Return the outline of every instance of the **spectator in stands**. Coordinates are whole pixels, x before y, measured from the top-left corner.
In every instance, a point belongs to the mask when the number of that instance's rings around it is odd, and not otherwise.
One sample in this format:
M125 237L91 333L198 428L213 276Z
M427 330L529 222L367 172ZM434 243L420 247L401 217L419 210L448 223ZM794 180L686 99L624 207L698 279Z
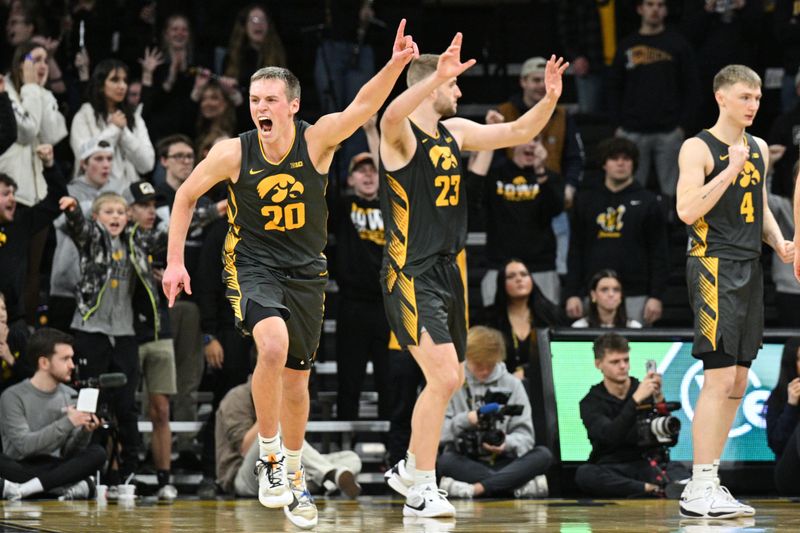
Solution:
M235 88L240 92L241 98L239 104L246 100L249 93L250 75L263 66L287 66L286 55L282 41L274 24L265 7L259 3L251 3L238 12L231 34L223 67L224 76L236 81ZM239 105L237 120L240 127L244 128L251 123L248 106Z
M767 440L770 448L776 455L775 474L775 485L780 495L787 496L796 496L800 495L800 435L800 337L794 337L787 340L783 350L778 381L766 403Z
M140 375L138 350L133 323L132 286L133 279L152 280L151 264L148 259L150 254L167 235L162 231L145 231L128 222L127 203L121 195L109 192L97 196L92 205L92 221L86 219L75 198L65 196L59 203L67 218L66 230L79 249L81 278L76 290L77 307L71 326L76 331L75 348L80 357L80 378L96 377L105 372L123 372L127 378L126 386L102 392L118 422L120 444L122 448L120 472L125 475L136 472L140 439L137 423L138 419L135 397ZM119 479L111 478L108 485L119 484Z
M4 296L0 292L0 392L13 385L33 375L33 369L25 356L28 337L29 336L27 328L18 328L11 330L8 325L8 316Z
M191 99L196 103L197 110L195 123L193 125L194 138L196 143L201 139L216 131L215 137L225 136L229 138L237 133L236 116L236 107L231 95L238 92L227 89L219 82L211 78L209 71L202 71L197 75L191 95Z
M196 99L192 98L196 80L202 73L207 71L203 66L206 61L198 59L194 50L191 26L188 18L182 14L173 14L166 19L161 41L161 50L145 49L144 57L139 60L143 68L143 84L147 85L145 74L148 63L154 63L156 67L152 73L152 92L144 116L153 143L170 134L180 133L192 137L195 131L194 117L197 109Z
M36 147L36 156L43 166L43 173L47 188L47 196L28 210L18 210L16 198L17 182L10 176L0 172L0 270L3 274L0 278L0 292L4 293L10 329L25 328L23 298L22 289L25 284L25 276L28 269L29 248L34 237L47 227L61 214L58 205L59 198L67 192L63 177L55 164L52 146L43 144Z
M5 32L5 38L6 44L0 58L0 67L4 72L11 62L11 58L16 48L22 44L27 42L33 37L35 30L35 18L32 6L25 6L20 2L15 9L11 10L6 21Z
M41 492L59 494L64 500L93 497L94 485L90 477L106 460L106 450L98 444L90 444L92 433L100 426L100 420L93 413L76 410L73 400L76 392L66 385L71 379L74 366L71 336L50 328L43 328L33 333L28 343L28 356L37 369L33 377L6 389L0 397L0 408L3 414L0 424L4 456L0 456L0 470L4 479L2 495L7 500L18 500Z
M353 191L337 199L331 209L330 227L335 236L335 270L333 274L339 286L339 297L336 327L337 385L337 417L341 420L358 420L360 395L363 388L367 362L372 361L375 387L378 392L378 417L384 420L389 418L390 412L388 385L390 378L388 362L389 327L383 309L383 300L379 279L385 242L383 222L378 197L379 182L376 163L369 151L354 155L349 164L348 185Z
M622 284L616 272L607 268L596 273L590 281L590 298L587 315L572 323L572 327L579 328L640 328L643 326L638 321L627 317L624 292Z
M231 390L222 401L219 408L216 432L217 479L225 493L254 498L258 493L258 480L253 474L259 455L257 436L256 412L253 404L251 380L239 385ZM355 498L362 490L355 478L361 470L361 460L355 452L346 450L322 455L307 442L303 442L302 468L306 470L309 482L328 491L339 489L350 498Z
M125 20L120 11L120 3L86 0L81 0L74 3L69 16L72 30L69 34L70 50L80 50L80 42L81 34L80 29L82 22L84 27L83 37L84 41L83 46L92 61L99 65L102 61L115 55L120 51L119 40Z
M780 46L777 51L781 56L784 73L781 96L782 112L786 113L795 108L798 100L797 87L797 75L800 70L800 6L793 0L775 0L774 5L773 18L775 42Z
M75 289L80 279L79 256L78 249L65 231L66 218L62 216L55 222L56 234L56 247L53 257L50 281L50 296L48 302L48 319L51 326L62 331L69 331L76 306ZM90 140L79 155L80 165L78 175L67 187L68 194L77 199L85 215L90 214L92 201L103 192L111 192L122 193L124 188L120 181L111 175L111 171L114 152L113 146L105 140L95 141Z
M14 109L17 127L17 141L0 156L0 172L12 177L16 182L16 201L19 205L20 215L45 197L48 192L48 185L45 179L42 160L36 155L37 147L41 144L55 145L67 135L65 117L59 111L55 97L45 87L49 75L48 54L44 47L35 43L27 42L18 46L14 53L10 75L11 83L5 85ZM26 259L27 271L26 280L14 280L20 284L14 288L14 296L20 294L19 288L24 287L24 311L29 324L33 324L39 296L39 268L50 225L45 223L36 234L30 234ZM13 298L13 316L17 319L16 312L17 299ZM6 292L11 301L11 293Z
M634 142L621 138L612 138L602 142L598 149L605 173L604 183L596 188L582 190L576 199L571 226L569 267L565 289L567 298L566 309L569 317L576 319L583 315L583 297L587 294L589 278L602 269L612 269L619 273L619 278L627 293L626 304L627 316L647 325L653 324L662 315L662 298L668 274L668 248L666 220L654 194L644 189L632 176L638 162L638 151Z
M798 152L800 148L800 130L797 126L800 122L800 100L796 105L778 116L773 122L768 135L770 166L773 171L771 189L772 193L790 199L793 195L796 174L794 167L798 160ZM795 77L795 90L800 95L800 70Z
M0 73L0 156L17 141L17 126L13 107L8 93L5 89L6 80L4 76Z
M529 400L522 383L507 371L505 363L505 343L501 333L490 328L475 325L468 333L465 367L465 383L451 399L448 405L441 440L445 450L438 458L438 468L441 475L440 488L456 498L496 497L513 493L515 498L548 497L548 487L545 472L552 462L552 454L546 447L536 444ZM495 445L481 441L477 430L480 420L495 413L505 405L523 406L521 414L505 416L495 427L504 433L503 441ZM499 404L484 398L491 391L503 391L511 393L506 402Z
M698 94L696 64L690 44L681 34L666 27L667 0L636 0L636 10L642 19L639 30L624 38L619 44L609 73L610 117L618 135L629 139L637 145L639 157L635 178L645 188L653 166L657 176L661 194L669 198L667 205L673 208L678 172L677 162L679 149L695 113Z
M90 141L105 140L114 146L114 158L112 164L112 174L121 180L125 186L140 180L139 175L150 172L153 168L155 156L145 123L140 113L129 106L126 99L127 91L128 67L123 63L114 59L102 61L95 68L88 88L89 102L83 104L73 119L70 136L70 144L76 156L81 153L81 147ZM76 173L80 162L76 159Z
M710 89L713 85L713 76L728 64L741 64L754 67L758 70L758 55L761 32L753 29L760 28L765 4L757 0L706 0L702 2L685 2L683 8L682 26L683 32L689 40L696 53L701 91L694 126L691 131L697 131L705 125L715 123L718 117L718 106Z
M556 238L552 228L553 219L564 210L564 187L559 175L546 167L547 151L542 142L542 137L538 136L527 143L511 148L512 154L511 159L504 159L496 168L490 169L493 151L479 151L469 164L468 171L480 179L482 187L478 188L481 204L485 206L486 232L486 254L489 268L481 283L481 291L484 307L494 303L499 268L512 256L523 261L531 273L537 286L550 301L560 302L560 282L556 268ZM494 110L487 113L487 123L503 122Z
M197 421L197 404L192 396L198 389L203 376L204 362L200 311L192 296L184 294L169 311L176 362L177 373L180 377L176 394L173 398L173 419L179 421ZM194 167L195 155L190 138L182 135L171 135L161 140L158 145L158 152L161 164L166 170L165 183L157 185L156 190L160 196L156 206L159 218L168 222L177 189L187 178ZM199 201L186 242L185 253L186 268L192 277L196 272L205 234L205 226L225 213L226 201L221 201L216 204L204 196ZM203 467L193 450L193 433L181 433L177 440L178 460L175 467L198 471Z
M775 285L775 301L777 309L777 321L779 326L793 328L800 327L800 284L794 274L793 265L784 263L773 250L771 270L772 280ZM795 224L793 212L793 194L787 197L772 193L768 193L768 203L770 210L778 224L783 235L795 235ZM800 163L794 163L793 172L794 177L790 194L796 185L797 176L800 171Z
M503 274L496 278L496 299L494 305L486 309L483 316L477 322L498 329L504 336L506 357L505 362L508 372L521 379L526 378L525 384L532 402L532 415L535 428L543 428L545 423L544 404L541 385L542 381L538 336L537 330L568 325L568 320L562 308L548 299L543 293L523 262L517 259L511 259L506 262L502 269Z
M150 268L134 279L132 303L134 315L134 326L142 375L143 391L147 392L147 414L153 425L151 449L156 472L158 489L156 494L159 500L172 501L177 497L178 491L170 482L170 469L172 446L172 435L170 427L170 396L177 393L175 356L166 301L159 293L158 288L164 270L154 267ZM157 193L150 182L141 181L130 185L124 196L129 205L130 218L134 225L133 233L135 240L137 231L154 231L157 225L156 208ZM136 257L131 257L132 262L138 261ZM135 247L129 253L136 253Z
M661 375L650 372L641 382L629 374L629 347L627 339L615 333L606 333L595 340L593 348L596 368L603 374L603 381L593 386L580 403L580 414L592 447L588 462L580 466L576 473L575 480L580 489L593 497L610 498L645 496L679 495L682 488L678 483L687 481L691 474L683 465L668 461L668 456L662 456L662 449L650 449L639 445L636 418L637 407L644 403L664 400ZM662 469L659 461L667 461ZM680 487L674 494L672 487Z
M606 112L606 101L605 88L607 67L611 65L616 51L617 43L621 37L629 34L638 26L631 0L625 0L614 2L598 2L594 0L558 0L557 27L562 49L565 57L570 63L575 82L580 113L595 115Z

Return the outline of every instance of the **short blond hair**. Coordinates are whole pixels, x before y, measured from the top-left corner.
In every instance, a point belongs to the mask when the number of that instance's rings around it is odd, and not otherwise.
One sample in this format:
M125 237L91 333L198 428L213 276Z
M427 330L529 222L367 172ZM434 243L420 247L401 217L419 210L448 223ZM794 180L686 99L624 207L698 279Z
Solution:
M502 333L495 329L483 326L475 326L469 329L467 336L467 341L466 358L471 362L479 364L488 364L500 362L506 360L506 348L504 339Z
M741 83L753 88L760 88L762 85L762 81L759 75L752 69L744 65L734 64L722 68L715 76L713 80L713 91L716 92L717 90L731 86L737 83Z
M268 66L258 70L250 77L250 83L261 80L269 80L276 79L284 82L286 89L286 95L288 100L300 99L301 95L301 87L298 78L290 71L284 67L272 66Z
M126 208L128 207L128 204L124 197L114 192L104 192L99 195L92 203L92 212L95 216L99 212L103 205L109 203L118 203L122 205Z
M421 54L420 56L412 61L408 69L406 77L407 85L409 87L421 81L436 71L439 58L439 54Z

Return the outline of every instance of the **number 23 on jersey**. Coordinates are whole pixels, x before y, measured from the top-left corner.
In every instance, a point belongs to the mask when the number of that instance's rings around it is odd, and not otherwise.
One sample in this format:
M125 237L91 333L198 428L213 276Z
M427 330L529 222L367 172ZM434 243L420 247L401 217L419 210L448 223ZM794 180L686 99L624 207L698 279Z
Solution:
M461 176L457 174L455 175L440 175L435 178L434 185L440 190L435 203L437 207L457 206L459 202L459 197Z

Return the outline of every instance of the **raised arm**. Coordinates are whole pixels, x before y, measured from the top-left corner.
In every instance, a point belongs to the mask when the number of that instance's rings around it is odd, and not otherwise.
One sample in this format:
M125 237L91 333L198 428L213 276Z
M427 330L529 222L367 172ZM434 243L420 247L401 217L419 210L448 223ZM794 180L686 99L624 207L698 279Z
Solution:
M391 59L372 79L363 86L354 99L343 111L323 116L305 132L309 147L309 154L318 170L328 169L335 147L348 138L377 112L386 100L405 66L415 57L419 55L417 47L411 36L404 35L406 20L402 19L398 27Z
M384 113L381 122L381 157L392 169L406 164L413 153L415 142L411 128L407 118L428 96L440 86L452 80L475 64L475 60L471 59L463 63L460 60L461 45L463 37L461 33L457 33L446 51L439 56L436 71L424 79L412 85L391 102Z
M177 190L170 217L167 252L167 267L162 278L162 286L171 308L180 291L185 289L187 293L191 294L190 280L184 264L184 251L185 241L195 205L198 199L216 184L229 178L235 181L238 177L241 161L241 144L238 138L224 140L213 147L206 158L195 168L185 182Z
M561 58L556 59L554 55L548 60L545 71L545 78L546 94L536 105L514 121L502 124L492 124L482 125L463 118L451 118L444 122L446 126L460 142L460 147L465 150L490 150L523 144L527 142L540 133L550 119L562 92L562 75L569 65Z
M710 160L710 153L702 140L695 138L690 138L683 143L679 155L679 176L677 186L677 212L680 219L687 225L691 225L706 214L713 208L730 185L743 168L748 157L749 149L745 146L740 144L729 146L728 167L705 185L706 165Z

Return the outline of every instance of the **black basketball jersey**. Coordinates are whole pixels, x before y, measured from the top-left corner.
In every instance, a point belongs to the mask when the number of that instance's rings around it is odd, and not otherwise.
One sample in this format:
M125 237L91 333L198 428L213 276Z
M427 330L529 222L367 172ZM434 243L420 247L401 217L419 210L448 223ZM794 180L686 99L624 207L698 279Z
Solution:
M466 181L462 179L460 150L457 143L448 130L439 122L435 136L428 135L412 122L411 126L417 142L416 151L407 165L397 171L386 171L381 161L381 186L380 191L381 209L385 226L386 244L384 248L384 265L413 276L425 271L440 255L455 255L465 247L467 232Z
M327 207L325 199L327 176L316 171L310 160L304 134L309 125L302 121L295 121L295 136L291 147L283 159L277 162L269 161L263 151L257 129L240 134L242 157L240 173L236 183L230 182L228 188L228 220L230 225L228 239L234 239L235 251L270 267L289 269L308 265L322 256L327 239Z
M716 257L734 260L749 260L760 256L762 247L763 207L763 181L765 177L765 162L757 143L751 135L745 133L745 142L749 149L749 157L743 169L724 193L712 209L688 228L689 238L688 255L698 257ZM717 138L707 130L703 130L696 136L706 143L710 150L714 163L713 171L704 179L706 184L728 167L728 145Z

